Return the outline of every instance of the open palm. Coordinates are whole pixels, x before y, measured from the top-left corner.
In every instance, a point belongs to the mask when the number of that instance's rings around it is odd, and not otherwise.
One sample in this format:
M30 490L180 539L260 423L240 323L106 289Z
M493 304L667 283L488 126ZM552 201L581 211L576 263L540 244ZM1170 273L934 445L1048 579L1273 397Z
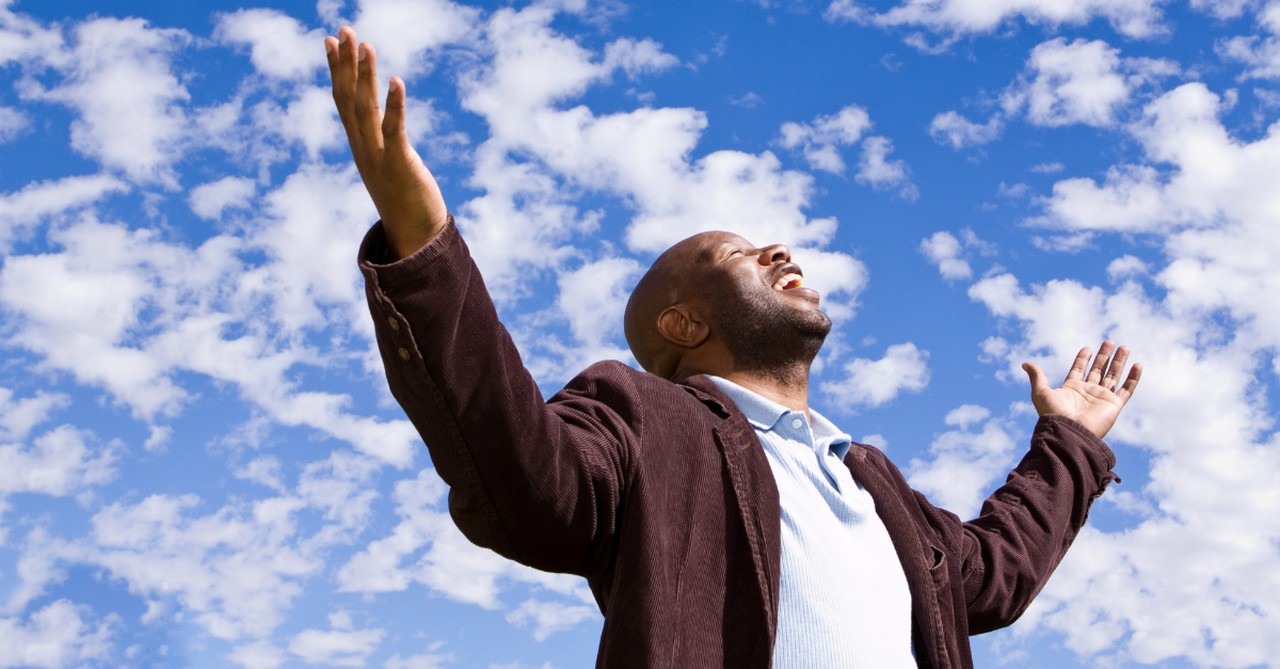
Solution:
M1057 387L1052 387L1043 371L1035 364L1027 362L1022 365L1031 380L1031 400L1040 415L1058 415L1074 419L1101 438L1111 429L1121 411L1133 394L1140 380L1142 367L1135 363L1121 380L1129 354L1128 348L1105 340L1090 364L1091 351L1087 346L1079 351L1063 383Z

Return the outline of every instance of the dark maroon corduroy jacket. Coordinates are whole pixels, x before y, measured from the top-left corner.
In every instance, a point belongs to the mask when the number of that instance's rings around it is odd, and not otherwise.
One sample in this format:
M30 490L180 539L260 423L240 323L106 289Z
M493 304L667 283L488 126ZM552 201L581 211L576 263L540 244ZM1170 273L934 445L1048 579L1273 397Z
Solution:
M390 388L424 439L439 475L450 486L449 509L460 530L473 542L534 568L585 576L605 617L598 655L598 667L763 668L770 666L778 603L780 548L779 496L768 463L754 431L739 410L703 375L672 382L613 361L593 364L545 403L498 316L464 241L452 225L420 252L390 265L374 265L386 243L379 224L367 235L359 256ZM1067 418L1043 417L1036 425L1029 452L973 522L963 522L911 490L896 467L873 447L855 445L844 459L853 476L872 496L903 565L912 597L914 651L920 667L972 667L968 636L1011 624L1040 590L1084 522L1090 504L1114 477L1112 451L1083 427Z

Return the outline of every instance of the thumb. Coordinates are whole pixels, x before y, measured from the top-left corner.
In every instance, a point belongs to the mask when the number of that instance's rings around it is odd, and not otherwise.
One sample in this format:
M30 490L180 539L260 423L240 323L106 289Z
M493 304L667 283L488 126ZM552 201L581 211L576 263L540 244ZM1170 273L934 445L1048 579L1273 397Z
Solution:
M1031 388L1033 394L1040 390L1049 388L1049 383L1047 377L1039 366L1031 362L1024 362L1021 367L1027 374L1030 380Z

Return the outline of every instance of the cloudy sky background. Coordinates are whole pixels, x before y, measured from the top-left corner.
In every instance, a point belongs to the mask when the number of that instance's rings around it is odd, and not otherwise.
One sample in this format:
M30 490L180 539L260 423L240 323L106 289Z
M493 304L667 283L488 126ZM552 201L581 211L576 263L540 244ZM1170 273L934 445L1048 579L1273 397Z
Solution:
M564 0L482 5L423 0L213 2L0 0L0 661L0 666L540 668L591 664L601 619L580 580L534 572L470 547L447 519L444 484L384 387L353 254L375 214L354 172L330 101L321 38L347 22L379 47L382 74L406 78L412 137L434 170L528 364L548 392L601 356L629 360L619 326L624 295L658 250L700 229L729 228L758 243L787 242L838 325L816 368L814 404L856 437L884 448L933 500L968 515L1018 458L1034 420L1019 363L1032 358L1059 377L1078 347L1112 337L1130 344L1148 372L1111 440L1123 479L1095 506L1089 527L1032 609L1010 630L974 639L982 667L1280 666L1280 441L1275 430L1280 336L1280 0L1026 0L647 2Z

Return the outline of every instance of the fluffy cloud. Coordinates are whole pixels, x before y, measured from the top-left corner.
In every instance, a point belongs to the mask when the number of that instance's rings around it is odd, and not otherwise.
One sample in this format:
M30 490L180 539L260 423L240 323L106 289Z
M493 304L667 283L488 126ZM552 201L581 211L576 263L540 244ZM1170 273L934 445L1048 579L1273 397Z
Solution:
M17 192L0 196L0 251L8 251L12 242L23 240L41 223L68 213L95 202L109 194L122 192L130 188L122 180L106 175L68 177L54 181L36 182L29 184Z
M1129 100L1133 90L1142 83L1176 73L1177 67L1165 61L1142 59L1121 59L1118 50L1099 40L1088 41L1079 39L1069 42L1061 37L1036 46L1028 57L1026 78L1005 92L1004 107L1010 114L1023 107L1029 121L1037 125L1058 126L1078 123L1102 127L1115 125L1117 113Z
M329 619L333 630L306 629L294 636L288 647L290 652L311 664L324 664L332 666L349 666L356 667L367 666L369 656L376 650L385 635L385 631L377 628L357 630L353 629L348 615L341 613L330 615Z
M372 593L403 591L415 583L420 583L453 600L493 609L506 608L500 596L505 584L516 582L536 584L548 593L561 595L559 600L527 601L509 611L508 621L519 626L533 624L536 635L542 638L598 615L592 595L581 580L570 576L539 572L501 558L466 541L446 513L436 510L447 490L433 470L424 470L415 478L398 481L393 494L401 520L388 536L373 541L349 560L338 572L340 591Z
M999 116L994 116L984 124L975 123L966 119L953 110L936 115L929 125L929 135L940 144L949 145L956 150L989 143L999 138L1003 127L1003 119Z
M193 212L204 219L218 220L226 208L245 209L256 191L256 187L253 181L246 178L230 176L201 185L191 190L188 201Z
M1063 279L1025 288L1008 273L976 282L969 294L1021 333L1017 339L991 338L984 349L1013 375L1021 358L1070 358L1079 341L1097 340L1104 334L1132 345L1146 368L1143 385L1111 438L1140 446L1151 459L1150 479L1113 502L1132 517L1132 526L1120 532L1088 531L1030 612L1020 634L1048 628L1064 634L1071 649L1098 662L1159 663L1180 655L1197 664L1250 666L1278 656L1277 640L1261 630L1279 614L1280 584L1262 576L1279 558L1280 526L1271 510L1280 500L1274 487L1259 483L1280 478L1280 445L1258 378L1280 346L1280 325L1270 299L1280 285L1274 258L1280 247L1274 223L1280 203L1267 175L1278 171L1275 129L1250 142L1231 137L1218 118L1222 102L1202 84L1186 84L1153 100L1130 131L1146 155L1143 163L1115 166L1102 183L1078 179L1059 181L1036 224L1071 234L1124 232L1143 235L1164 250L1162 265L1147 269L1130 256L1119 256L1108 265L1116 285L1110 290Z
M54 27L42 25L39 21L12 11L9 7L13 0L4 0L0 5L0 66L28 59L33 54L41 54L46 58L60 61L64 56L64 42L61 32Z
M395 73L408 79L429 69L431 64L427 57L446 45L471 41L481 12L475 8L457 4L448 0L360 0L353 26L362 41L371 41L378 45L379 68L384 76ZM344 21L329 21L336 25Z
M70 426L63 425L37 437L28 448L20 444L0 442L0 500L13 493L39 493L57 496L76 494L113 478L116 472L114 465L118 454L113 447L93 448L89 435Z
M216 18L215 38L226 44L250 46L250 59L258 72L268 77L286 80L310 80L316 70L326 66L326 58L321 43L325 34L317 29L307 30L294 18L272 9L243 9L220 15Z
M943 422L954 429L936 436L929 447L931 459L912 458L906 472L912 487L926 494L930 501L965 518L976 517L982 502L1000 478L1014 466L1014 458L1025 446L1010 435L1019 433L1008 419L991 419L989 410L975 405L964 405L949 412Z
M1248 67L1241 77L1246 78L1273 79L1280 77L1280 3L1270 1L1258 12L1257 22L1261 28L1271 34L1267 36L1247 35L1233 37L1222 40L1216 45L1216 51L1226 60L1240 62ZM1230 16L1238 15L1248 3L1238 2L1239 7L1231 7Z
M1008 21L1020 18L1032 24L1055 26L1066 24L1079 25L1096 18L1107 19L1117 31L1131 37L1146 37L1163 32L1160 3L1155 0L1002 0L995 2L983 0L905 0L902 4L880 12L855 0L832 0L825 12L825 18L834 21L850 21L887 26L903 26L918 27L948 36L952 39L965 34L992 32Z
M97 621L88 619L88 609L60 598L32 614L28 620L0 617L0 667L38 667L44 669L58 669L108 661L114 629L119 621L112 619Z
M148 603L144 623L171 616L191 619L213 638L242 643L232 651L231 659L244 666L274 666L281 657L279 651L264 642L281 622L286 611L303 591L302 583L322 570L327 549L350 542L368 520L371 503L377 494L368 487L377 462L348 452L336 451L327 458L304 465L292 493L231 504L204 513L202 500L194 495L151 495L135 503L115 502L93 514L89 536L74 540L58 539L39 527L29 532L16 571L19 578L6 606L19 611L64 575L68 565L89 565L126 584L130 593ZM297 652L310 658L331 642L359 640L368 635L330 636L303 633ZM301 521L307 516L318 520L310 531ZM333 650L332 661L355 652Z
M910 181L908 169L903 161L888 159L893 150L892 142L885 137L873 136L863 141L856 180L878 189L897 189L899 196L909 200L918 198L918 188Z
M417 452L415 434L406 420L386 422L349 413L347 395L300 390L288 374L293 365L332 365L303 342L306 331L335 324L356 336L368 337L369 326L349 256L370 216L370 205L350 170L304 169L266 196L261 225L249 241L227 236L212 237L195 250L162 241L153 230L133 230L87 218L49 235L61 252L11 256L0 271L0 306L13 316L15 328L8 342L38 354L50 368L68 371L82 383L103 388L138 417L151 423L177 415L192 395L174 379L179 371L193 371L231 384L283 425L309 425L398 465L407 465ZM271 260L249 271L240 260L239 253L264 252ZM43 280L33 284L26 277L39 275ZM242 335L227 333L242 326Z
M909 342L890 346L879 360L857 358L844 363L842 380L821 383L821 391L837 405L848 411L861 406L875 407L887 403L904 391L919 392L928 385L930 374L927 364L928 352L919 349L915 344Z
M30 122L26 115L17 109L9 107L0 107L0 145L11 141L29 129Z
M837 147L854 145L872 125L870 118L865 109L857 105L848 105L834 115L817 117L811 123L805 124L792 122L784 123L780 130L779 144L788 149L800 149L811 167L837 174L844 173L845 165Z
M574 40L549 28L554 12L550 6L536 5L520 10L505 9L495 12L482 29L483 45L494 53L491 61L462 77L463 106L484 116L492 133L475 151L476 168L470 184L484 193L460 205L460 223L489 285L501 303L511 303L528 294L530 276L563 275L574 260L586 260L572 242L595 229L597 214L580 211L576 203L583 192L603 192L629 202L636 211L624 238L632 251L653 254L692 234L711 229L731 229L752 240L783 241L797 247L822 247L833 237L836 220L808 217L804 212L814 192L812 176L783 169L776 155L721 150L694 159L691 154L708 120L693 109L644 108L598 116L583 105L565 109L560 106L623 69L629 76L668 68L676 61L652 43L611 42L600 58ZM838 312L850 313L865 276L860 262L846 256L844 260L818 261L827 269L829 304ZM859 179L876 187L908 189L903 163L887 159L891 146L882 137L865 149ZM793 132L795 144L845 141L859 132L859 108L848 107L842 113ZM608 354L619 351L596 348L603 333L596 329L590 337L579 326L576 343ZM562 289L575 286L560 279Z
M920 243L920 251L932 262L937 266L943 277L949 280L966 279L972 277L972 270L968 262L960 257L962 250L960 242L953 234L941 230Z
M141 19L99 18L75 26L75 46L69 53L45 55L45 59L64 73L65 79L60 85L46 89L30 79L22 94L27 99L57 102L73 108L80 116L72 125L72 146L111 169L118 169L134 181L177 187L173 164L181 155L188 130L186 112L180 104L189 98L188 92L171 69L173 53L191 37L181 30L151 28Z
M579 604L573 605L543 601L531 598L522 603L507 616L508 621L520 627L533 626L533 635L536 641L543 641L553 633L571 628L579 623L599 616L596 607Z
M1022 116L1035 125L1054 127L1078 124L1100 127L1116 127L1125 121L1134 99L1152 83L1178 73L1179 67L1170 61L1145 58L1122 58L1119 50L1100 40L1077 39L1069 42L1064 38L1056 38L1037 45L1029 54L1023 74L1008 85L1000 96L999 107L984 124L970 121L953 110L937 114L930 123L929 133L937 143L959 149L986 144L998 140L1008 120Z

